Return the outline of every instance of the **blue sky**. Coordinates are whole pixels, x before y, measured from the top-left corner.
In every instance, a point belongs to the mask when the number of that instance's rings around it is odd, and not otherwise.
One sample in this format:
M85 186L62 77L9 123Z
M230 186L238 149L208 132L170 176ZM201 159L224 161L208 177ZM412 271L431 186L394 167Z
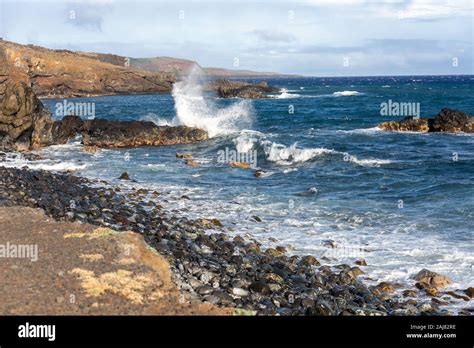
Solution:
M319 76L436 74L473 74L473 0L369 0L233 1L124 1L116 0L74 1L28 1L0 0L0 36L15 42L28 43L54 48L111 53L132 57L170 56L197 60L203 66L235 68L256 70Z

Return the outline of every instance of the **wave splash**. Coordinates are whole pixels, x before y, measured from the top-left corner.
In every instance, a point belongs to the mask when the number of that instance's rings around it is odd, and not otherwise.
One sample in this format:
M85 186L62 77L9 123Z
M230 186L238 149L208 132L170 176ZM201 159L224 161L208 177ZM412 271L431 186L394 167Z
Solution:
M333 149L323 147L313 148L300 148L297 143L288 146L268 140L263 133L256 131L242 131L238 137L234 139L234 143L238 152L248 152L252 150L259 149L265 154L265 159L278 165L283 166L289 166L309 161L317 157L328 155L337 155L340 159L353 164L366 167L379 167L382 165L391 164L393 161L373 158L365 159L360 159L353 155Z
M280 90L281 94L273 96L274 98L279 99L288 99L301 97L301 95L296 93L288 93L293 91L292 89L291 91L285 88L283 88Z
M284 145L272 142L264 143L264 149L266 156L267 160L274 162L280 165L290 165L298 163L302 163L307 161L317 156L325 154L337 153L337 151L331 149L323 148L298 148L296 143L288 147Z
M176 115L169 125L184 125L192 127L196 127L207 131L210 138L237 132L243 129L251 128L253 111L252 105L250 101L239 101L225 107L218 107L213 104L211 100L205 98L202 88L201 81L202 72L198 67L194 67L190 74L183 80L174 84L172 95L174 99Z

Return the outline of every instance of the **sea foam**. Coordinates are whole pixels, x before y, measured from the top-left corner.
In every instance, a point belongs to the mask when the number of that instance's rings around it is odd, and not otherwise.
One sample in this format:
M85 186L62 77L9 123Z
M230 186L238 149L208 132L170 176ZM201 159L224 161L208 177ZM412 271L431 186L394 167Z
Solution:
M351 91L345 90L347 91L337 91L332 94L335 96L352 96L360 95L364 94L357 91Z

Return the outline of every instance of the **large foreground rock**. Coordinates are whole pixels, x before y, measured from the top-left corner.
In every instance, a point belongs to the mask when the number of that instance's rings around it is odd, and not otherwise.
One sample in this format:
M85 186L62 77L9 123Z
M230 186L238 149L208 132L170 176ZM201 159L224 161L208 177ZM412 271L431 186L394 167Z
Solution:
M421 118L407 117L399 121L390 121L379 124L378 127L387 131L409 131L426 133L431 132L446 132L455 133L459 132L472 133L474 132L474 117L460 111L447 108L443 108L434 118Z
M0 243L8 242L12 245L22 245L27 240L29 244L39 246L36 251L27 254L38 257L38 262L31 262L34 258L22 260L7 257L2 259L2 299L0 303L0 315L121 315L125 314L130 315L224 315L233 313L233 309L222 309L217 306L196 301L191 302L173 282L171 264L161 255L151 249L140 233L113 230L88 224L58 221L44 214L43 210L16 206L14 207L0 207ZM74 294L75 303L69 302L70 294ZM8 271L20 267L22 271Z
M45 109L42 104L37 98L30 87L25 82L16 82L9 80L5 80L0 86L0 148L7 150L24 151L37 149L52 144L53 140L51 131L53 123L50 112Z

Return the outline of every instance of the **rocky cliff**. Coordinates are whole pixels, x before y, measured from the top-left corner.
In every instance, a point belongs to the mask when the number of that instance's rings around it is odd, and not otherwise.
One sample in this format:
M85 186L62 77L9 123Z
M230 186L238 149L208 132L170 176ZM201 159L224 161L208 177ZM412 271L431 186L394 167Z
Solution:
M81 97L101 95L154 93L171 91L175 78L173 74L164 72L152 72L130 67L127 61L122 60L122 66L118 65L117 56L109 55L110 62L98 60L92 55L64 50L53 50L31 45L22 45L6 41L0 39L0 58L4 67L7 71L16 70L23 74L32 87L34 93L39 96L68 98L69 97Z
M53 143L51 132L53 123L50 113L45 109L28 84L25 77L18 71L14 69L9 73L4 65L0 65L0 149L22 151L39 148Z

